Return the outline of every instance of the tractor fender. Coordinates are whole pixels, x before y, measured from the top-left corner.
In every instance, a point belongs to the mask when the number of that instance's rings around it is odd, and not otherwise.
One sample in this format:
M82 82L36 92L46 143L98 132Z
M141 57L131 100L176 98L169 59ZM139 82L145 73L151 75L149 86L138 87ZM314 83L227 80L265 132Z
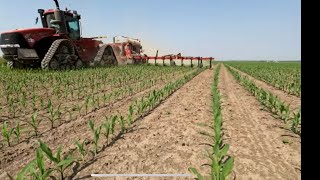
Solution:
M39 56L40 60L42 60L53 43L55 41L59 39L64 39L69 40L69 41L73 47L75 52L75 55L79 57L80 58L77 47L76 46L72 41L66 38L57 36L49 36L51 37L47 37L43 38L37 42L35 43L34 48Z
M40 59L41 60L42 60L51 46L54 41L58 39L58 38L51 36L49 37L45 37L41 39L36 42L35 43L33 47L36 51Z

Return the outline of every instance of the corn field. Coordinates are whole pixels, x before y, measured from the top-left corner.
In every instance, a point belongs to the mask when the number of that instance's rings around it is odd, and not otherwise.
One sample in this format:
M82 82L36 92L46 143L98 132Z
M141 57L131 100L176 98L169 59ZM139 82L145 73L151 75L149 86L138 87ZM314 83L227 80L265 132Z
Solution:
M264 81L276 87L289 93L297 96L301 96L301 70L300 63L284 62L279 63L263 62L231 62L227 64L248 74L256 78Z
M160 68L152 66L139 67L133 66L131 67L119 67L115 68L75 71L71 71L67 73L54 72L16 71L4 70L3 75L0 79L1 84L0 89L2 98L0 102L0 115L1 123L6 122L8 129L23 129L19 135L19 141L32 136L36 136L43 131L57 127L64 123L75 120L80 117L108 106L122 99L159 85L171 82L191 72L189 68Z
M299 65L295 63L239 62L213 62L213 68L203 67L143 65L134 65L63 71L17 70L0 67L0 131L0 179L5 177L11 180L35 179L39 180L54 179L78 179L87 178L93 173L115 174L120 173L184 173L200 180L248 179L253 173L257 178L268 177L276 178L287 176L292 179L300 175L292 170L292 166L299 167L299 160L294 159L299 153L299 140L301 136L301 109L292 111L289 105L271 91L265 90L240 72L245 72L253 77L296 97L301 96L301 82ZM290 159L291 165L285 162ZM275 168L281 165L285 168Z

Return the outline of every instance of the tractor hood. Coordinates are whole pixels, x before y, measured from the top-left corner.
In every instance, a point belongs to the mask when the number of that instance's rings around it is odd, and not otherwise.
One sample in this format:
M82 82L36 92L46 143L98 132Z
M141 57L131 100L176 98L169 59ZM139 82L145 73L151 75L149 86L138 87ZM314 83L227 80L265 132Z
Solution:
M22 47L27 48L32 48L35 43L41 39L45 37L52 36L56 33L55 29L49 28L32 28L30 29L19 29L11 31L9 31L1 33L0 45L15 44L19 44L21 48Z

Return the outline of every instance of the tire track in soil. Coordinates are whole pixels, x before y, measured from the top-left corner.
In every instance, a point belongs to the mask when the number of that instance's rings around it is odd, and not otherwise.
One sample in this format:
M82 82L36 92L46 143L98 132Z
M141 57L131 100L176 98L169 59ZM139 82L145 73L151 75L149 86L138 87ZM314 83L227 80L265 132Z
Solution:
M234 169L237 179L301 179L301 172L297 169L301 169L301 147L300 138L293 138L296 136L282 128L283 125L280 120L274 118L271 113L264 111L262 105L247 91L241 86L227 70L224 65L222 65L219 78L219 89L222 96L222 115L224 123L225 142L230 144L230 154L235 157L235 165ZM284 144L282 140L287 139L292 143L290 144ZM283 137L283 135L289 135L295 136L293 137Z
M74 179L81 179L88 176L92 173L184 173L191 174L187 169L191 166L196 168L203 173L209 173L210 169L202 164L209 162L209 158L204 156L204 150L209 146L200 145L200 143L211 143L208 137L199 134L199 130L204 128L196 125L196 123L205 123L210 124L212 121L211 103L212 97L211 91L213 79L213 74L212 70L205 70L180 88L175 92L148 115L136 122L132 132L123 135L123 138L119 140L99 154L98 160L81 171L76 175ZM134 179L144 179L143 177L139 177ZM186 179L185 177L180 179Z
M53 130L46 132L39 137L35 138L35 137L25 142L19 144L13 147L6 147L7 149L0 151L1 158L0 169L0 173L7 172L11 174L15 173L30 161L34 158L36 148L38 147L37 140L40 139L47 144L55 152L60 144L63 144L63 151L69 150L75 148L74 140L79 139L91 139L92 134L91 133L88 126L88 118L94 118L95 123L100 124L105 120L104 115L110 115L116 113L126 113L134 98L138 99L147 94L155 89L160 89L168 83L178 79L182 77L183 75L172 79L167 82L162 82L149 88L142 91L132 96L128 96L121 100L111 104L98 110L91 112L84 116L76 120L64 123ZM187 74L191 73L193 70L187 73ZM103 138L101 137L101 143Z
M246 76L247 77L251 80L259 87L277 96L277 97L288 105L290 105L290 110L293 110L293 112L296 112L299 108L301 105L301 98L297 97L298 96L291 95L286 92L275 87L267 83L257 79L252 76L231 66L230 67L238 72L242 75Z

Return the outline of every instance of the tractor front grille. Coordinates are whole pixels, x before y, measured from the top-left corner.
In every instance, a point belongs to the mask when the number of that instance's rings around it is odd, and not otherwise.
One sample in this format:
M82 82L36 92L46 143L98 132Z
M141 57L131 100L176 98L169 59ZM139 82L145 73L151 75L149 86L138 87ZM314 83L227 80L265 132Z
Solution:
M19 44L21 48L29 48L29 44L28 43L21 33L16 32L14 33L7 33L1 34L0 43L0 45L13 44Z
M1 48L2 51L4 55L17 55L17 48Z

